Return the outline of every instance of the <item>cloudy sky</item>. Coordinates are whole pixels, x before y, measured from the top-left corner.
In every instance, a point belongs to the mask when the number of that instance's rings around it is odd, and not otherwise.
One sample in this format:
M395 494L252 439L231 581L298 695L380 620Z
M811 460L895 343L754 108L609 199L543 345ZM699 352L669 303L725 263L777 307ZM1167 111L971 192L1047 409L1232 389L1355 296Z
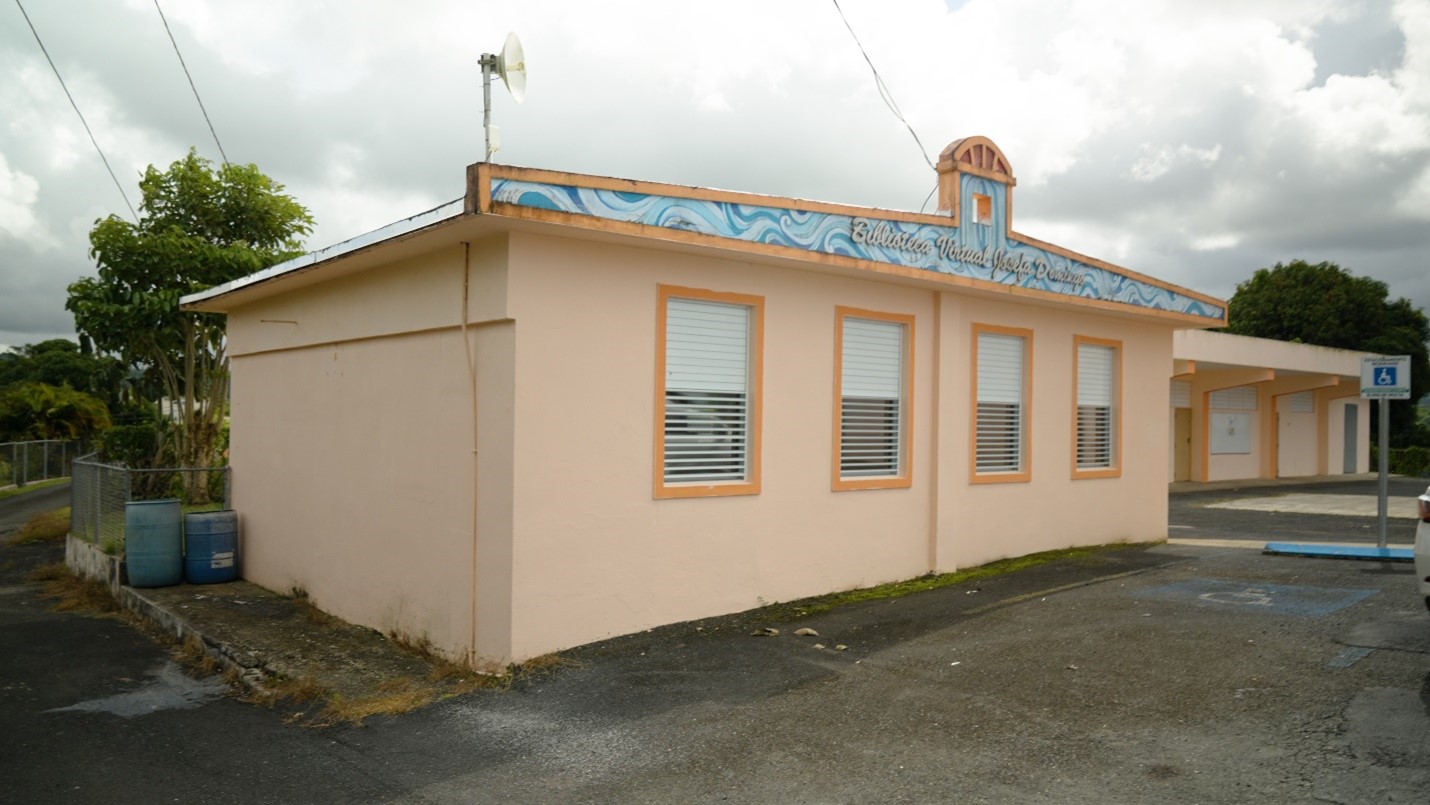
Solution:
M842 0L843 9L931 158L953 139L978 133L996 140L1017 174L1015 226L1020 231L1214 295L1226 297L1256 268L1295 258L1335 261L1430 309L1430 0L966 0ZM867 66L830 0L688 2L245 0L160 0L229 160L254 163L286 186L318 219L307 246L319 248L462 196L465 166L482 158L479 54L498 50L508 30L525 44L530 77L526 102L518 107L499 85L492 94L504 145L497 162L901 209L919 210L935 180L912 138L881 102ZM1 4L0 17L0 346L73 335L64 304L66 284L93 271L86 235L98 217L129 213L14 2ZM219 156L152 0L21 0L133 204L138 205L137 179L147 164L166 166L192 147L215 161Z

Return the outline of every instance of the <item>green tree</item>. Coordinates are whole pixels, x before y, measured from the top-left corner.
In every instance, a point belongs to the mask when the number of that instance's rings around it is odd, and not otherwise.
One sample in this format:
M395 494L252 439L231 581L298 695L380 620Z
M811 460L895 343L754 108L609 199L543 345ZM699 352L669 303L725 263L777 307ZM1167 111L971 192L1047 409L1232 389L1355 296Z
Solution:
M216 166L192 152L162 172L150 165L140 183L143 200L137 225L113 215L98 221L90 233L91 255L97 263L97 275L70 284L67 303L82 339L157 378L173 412L177 426L165 429L170 443L162 448L184 467L214 466L219 460L217 447L226 407L229 378L222 316L179 310L179 298L247 275L301 253L301 238L312 230L310 213L253 164Z
M111 356L87 354L75 342L64 339L53 339L9 349L0 355L0 389L21 382L36 382L54 386L65 385L101 398L111 410L121 403L126 371L122 363Z
M0 395L0 441L19 441L49 439L90 440L110 426L109 413L103 401L91 395L63 386L55 386L32 382L23 382L7 387Z
M1424 312L1404 297L1390 302L1387 284L1367 277L1359 277L1330 261L1313 264L1298 260L1257 270L1250 279L1240 284L1229 303L1227 331L1238 334L1394 355L1411 355L1412 401L1430 391L1430 359L1427 355L1427 343L1430 339L1430 322ZM1412 402L1391 404L1392 445L1402 446L1424 440L1428 436L1417 428L1415 406Z

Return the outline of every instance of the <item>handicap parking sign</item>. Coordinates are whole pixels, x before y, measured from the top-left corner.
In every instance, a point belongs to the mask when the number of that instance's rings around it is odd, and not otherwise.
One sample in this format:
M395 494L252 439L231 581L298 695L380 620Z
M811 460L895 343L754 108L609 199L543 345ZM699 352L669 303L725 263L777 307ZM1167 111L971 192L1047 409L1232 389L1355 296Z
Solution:
M1361 399L1410 399L1409 356L1367 356L1362 359Z

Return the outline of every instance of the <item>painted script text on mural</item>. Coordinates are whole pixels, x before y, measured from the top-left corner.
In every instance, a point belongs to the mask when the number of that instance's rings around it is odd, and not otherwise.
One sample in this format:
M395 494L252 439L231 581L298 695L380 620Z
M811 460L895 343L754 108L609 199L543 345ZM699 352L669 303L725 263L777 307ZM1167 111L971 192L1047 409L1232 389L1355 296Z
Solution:
M1055 294L1178 313L1217 322L1225 321L1223 307L1169 288L1026 243L992 227L946 225L704 199L698 199L496 177L491 184L492 204L541 209L722 238L748 243L822 253Z
M1085 273L1075 270L1051 265L1043 258L1014 254L1004 249L979 248L961 243L950 235L941 235L931 240L921 240L911 234L895 231L888 222L854 218L851 225L851 238L856 243L897 249L910 254L922 256L935 255L942 261L977 264L994 270L996 279L1013 275L1021 285L1030 277L1070 285L1081 285L1085 280Z

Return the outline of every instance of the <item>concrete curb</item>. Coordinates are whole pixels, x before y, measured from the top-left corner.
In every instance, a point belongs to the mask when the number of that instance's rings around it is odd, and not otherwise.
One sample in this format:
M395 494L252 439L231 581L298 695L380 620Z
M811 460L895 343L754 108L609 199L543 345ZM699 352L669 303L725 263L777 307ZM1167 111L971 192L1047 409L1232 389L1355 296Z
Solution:
M106 554L98 546L69 534L66 538L66 564L75 575L98 582L106 586L121 608L132 613L182 644L192 635L198 638L208 656L214 660L225 674L231 671L247 689L254 691L264 690L267 680L283 675L280 669L271 668L259 658L241 657L233 647L201 633L176 613L145 596L142 592L123 583L126 579L123 558Z

